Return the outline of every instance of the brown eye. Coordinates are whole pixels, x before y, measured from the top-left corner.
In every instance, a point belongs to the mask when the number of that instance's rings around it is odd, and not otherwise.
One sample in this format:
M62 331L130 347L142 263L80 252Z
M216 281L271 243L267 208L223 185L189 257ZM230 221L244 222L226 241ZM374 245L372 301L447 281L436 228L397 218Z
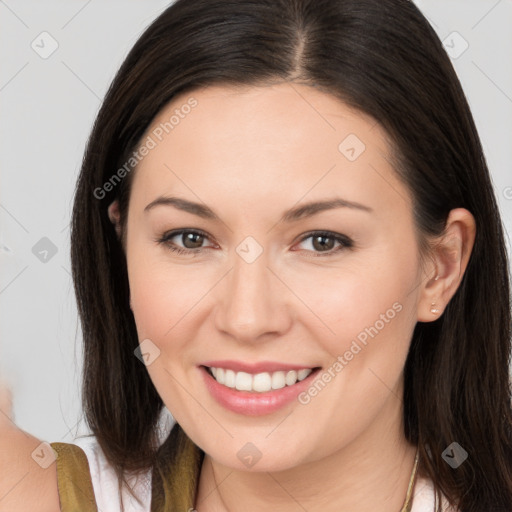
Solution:
M204 236L194 232L185 232L181 235L181 239L185 248L192 249L200 248L202 245L205 237Z
M349 238L343 235L331 232L314 232L302 238L300 243L304 243L307 239L312 241L308 244L311 247L305 249L309 252L313 252L313 256L327 256L335 254L345 249L352 248L353 246L353 241ZM339 246L336 248L336 243Z
M313 237L313 241L312 244L315 249L319 251L328 250L332 250L332 249L336 242L336 240L332 237L327 236L323 235L318 235Z
M157 243L165 245L170 250L179 254L191 253L192 254L200 252L205 248L203 245L204 241L209 239L203 232L190 229L183 229L166 233L160 238L156 240Z

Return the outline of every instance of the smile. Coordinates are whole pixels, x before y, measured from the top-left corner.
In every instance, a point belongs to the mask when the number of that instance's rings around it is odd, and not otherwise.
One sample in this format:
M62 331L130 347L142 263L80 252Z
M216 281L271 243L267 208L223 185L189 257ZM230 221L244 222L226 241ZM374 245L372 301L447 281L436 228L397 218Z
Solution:
M298 381L302 381L312 373L313 369L307 368L296 370L286 370L271 372L264 372L253 374L241 371L237 372L230 369L211 367L206 367L208 372L221 385L241 391L245 391L261 393L284 388L286 386L294 386Z
M264 362L251 364L231 361L213 361L197 366L207 391L214 400L224 408L232 412L248 416L257 416L269 414L276 412L287 405L298 404L297 396L307 388L320 372L321 367L308 368L297 365Z

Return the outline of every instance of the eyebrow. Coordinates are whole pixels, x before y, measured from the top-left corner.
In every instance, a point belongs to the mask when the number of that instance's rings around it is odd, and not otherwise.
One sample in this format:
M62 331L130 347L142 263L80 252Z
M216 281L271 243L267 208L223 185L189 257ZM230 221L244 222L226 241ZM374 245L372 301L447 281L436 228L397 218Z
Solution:
M285 212L281 218L280 222L290 223L308 217L312 216L323 211L344 207L372 213L374 209L356 202L350 201L340 198L334 198L328 200L316 201L310 202L290 209ZM162 196L155 199L144 208L145 213L158 206L172 206L183 211L190 213L205 219L220 221L220 217L211 209L207 206L203 204L176 197Z

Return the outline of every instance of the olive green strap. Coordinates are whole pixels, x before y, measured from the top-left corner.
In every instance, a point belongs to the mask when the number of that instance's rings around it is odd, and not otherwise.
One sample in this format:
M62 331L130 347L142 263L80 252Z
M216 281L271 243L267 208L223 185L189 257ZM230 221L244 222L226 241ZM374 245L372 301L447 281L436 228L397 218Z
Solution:
M173 427L169 436L159 450L152 478L152 489L151 512L186 512L193 509L196 496L200 470L204 456L204 452L192 442L177 422Z
M408 486L408 487L404 504L400 512L411 512L413 503L413 492L417 478L418 471L419 457L419 448L417 450L414 463L413 468Z
M55 442L50 444L57 454L57 468L58 488L61 507L61 512L96 512L98 511L93 488L88 461L84 451L77 445L66 443Z

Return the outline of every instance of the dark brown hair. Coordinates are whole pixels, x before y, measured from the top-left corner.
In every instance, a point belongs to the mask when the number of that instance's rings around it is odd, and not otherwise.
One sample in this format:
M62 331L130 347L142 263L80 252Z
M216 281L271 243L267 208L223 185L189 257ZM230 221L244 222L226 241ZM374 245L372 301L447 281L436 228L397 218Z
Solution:
M138 343L134 319L129 306L129 289L124 250L107 215L108 204L119 198L123 231L134 170L107 192L103 186L122 167L157 113L177 94L213 84L259 85L291 80L316 86L374 118L386 131L394 145L395 170L414 196L414 216L421 248L427 253L430 240L442 234L449 211L460 206L469 210L476 220L476 239L467 268L459 288L438 321L416 324L405 368L404 417L406 439L419 446L423 473L432 479L437 493L442 492L463 512L512 511L512 424L509 367L511 351L511 313L509 271L502 223L477 131L460 83L438 37L415 5L407 0L179 0L163 12L141 36L122 65L108 91L90 136L77 186L72 218L72 270L84 340L83 400L86 419L105 454L121 478L124 471L153 468L159 450L154 433L163 404L142 363L133 355ZM455 470L441 458L442 451L455 440L469 453L470 457Z

